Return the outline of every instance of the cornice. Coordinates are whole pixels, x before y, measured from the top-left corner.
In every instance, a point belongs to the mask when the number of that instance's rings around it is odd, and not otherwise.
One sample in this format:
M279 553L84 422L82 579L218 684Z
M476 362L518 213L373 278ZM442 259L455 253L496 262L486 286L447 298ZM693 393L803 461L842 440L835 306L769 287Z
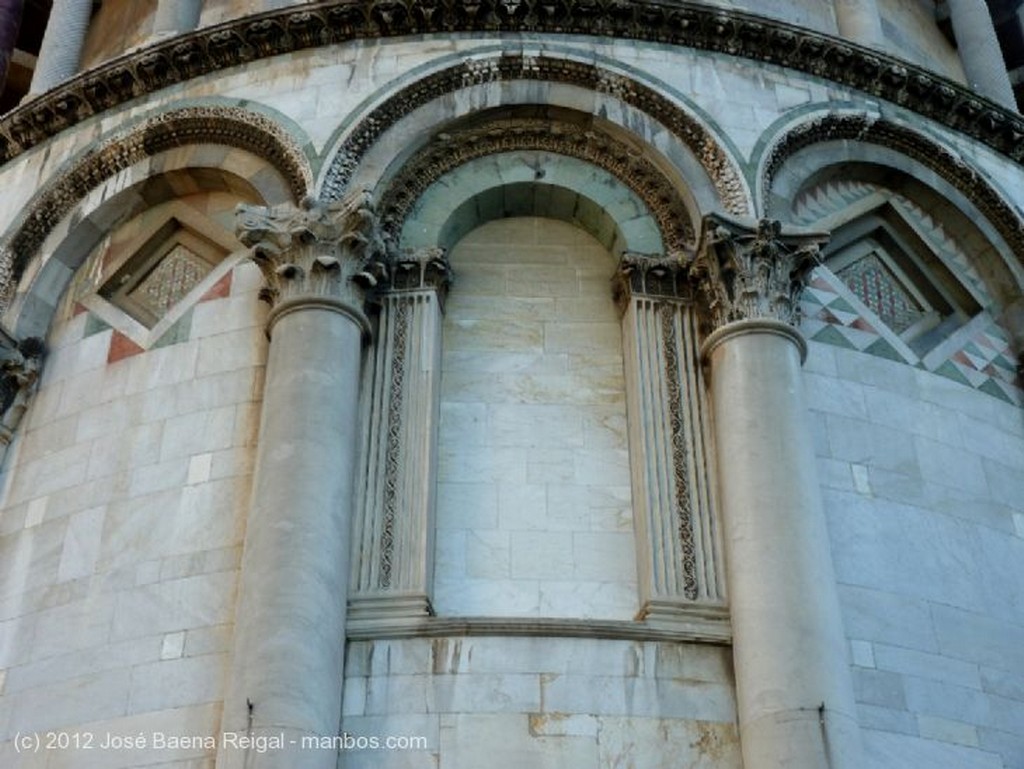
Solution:
M327 0L300 7L293 6L233 20L171 39L125 55L80 75L0 118L0 162L5 162L81 121L178 82L277 55L359 39L425 34L525 32L530 33L590 35L672 44L769 63L821 77L897 104L975 139L1019 163L1024 162L1024 118L946 78L909 62L821 33L750 14L689 2L655 0L340 0Z

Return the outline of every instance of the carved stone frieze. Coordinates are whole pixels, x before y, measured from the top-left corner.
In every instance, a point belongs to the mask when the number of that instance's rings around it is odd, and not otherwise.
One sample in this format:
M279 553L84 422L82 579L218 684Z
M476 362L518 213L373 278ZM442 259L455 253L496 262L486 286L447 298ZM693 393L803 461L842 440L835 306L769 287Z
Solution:
M387 270L383 260L383 246L377 226L370 193L361 191L329 204L306 198L300 207L289 204L267 207L240 204L236 210L236 233L244 244L251 247L251 257L263 274L266 284L260 296L276 307L284 303L321 300L340 305L361 319L366 292L374 290L386 276Z
M816 233L784 234L778 221L763 219L751 226L713 214L705 217L700 246L690 268L690 275L705 311L705 321L714 331L736 321L757 320L777 321L795 326L798 322L798 300L808 273L818 262L819 246L827 241L828 235Z
M14 254L12 278L16 284L30 258L34 255L51 230L89 191L118 172L161 152L192 143L214 143L243 149L262 158L272 165L285 177L296 199L302 199L312 187L312 174L307 160L293 138L276 123L263 115L235 107L199 106L180 109L157 115L109 138L92 150L70 170L54 179L38 193L18 225L9 247Z
M937 74L897 58L831 36L746 13L702 3L607 0L375 0L325 0L301 11L292 6L242 17L166 40L114 59L17 108L0 121L0 162L7 160L85 118L183 80L266 57L350 40L415 34L467 32L515 32L598 35L673 44L777 64L850 86L906 107L975 138L1020 162L1024 159L1024 118Z
M626 252L621 257L617 270L612 279L613 297L621 311L632 296L646 296L691 302L693 298L693 290L689 280L688 267L690 259L689 255L681 252L668 256L658 256Z
M741 172L718 143L701 124L664 96L646 86L586 63L526 55L504 55L494 59L473 60L430 75L403 89L368 114L345 140L328 166L323 183L323 196L328 199L342 195L361 159L379 136L409 113L426 103L462 88L479 83L528 79L568 83L611 94L663 123L694 152L711 179L726 211L738 215L748 213L748 203ZM565 143L573 142L597 162L601 155L585 145L592 141L615 144L619 166L628 161L621 156L630 152L607 137L599 137L593 131L583 137L576 128L558 137L537 133L537 140ZM662 175L643 159L641 175L653 179ZM690 222L687 216L681 221L685 227Z
M609 137L592 132L583 133L566 124L524 119L507 119L480 127L441 134L415 156L386 187L381 206L383 227L396 242L409 211L428 186L451 170L474 159L497 153L524 150L540 150L572 157L591 163L609 172L625 184L646 204L657 223L667 248L677 250L693 244L694 232L689 213L669 181L650 161Z
M21 341L13 348L0 350L0 447L6 447L10 442L26 410L30 396L39 377L45 347L42 340L32 337Z

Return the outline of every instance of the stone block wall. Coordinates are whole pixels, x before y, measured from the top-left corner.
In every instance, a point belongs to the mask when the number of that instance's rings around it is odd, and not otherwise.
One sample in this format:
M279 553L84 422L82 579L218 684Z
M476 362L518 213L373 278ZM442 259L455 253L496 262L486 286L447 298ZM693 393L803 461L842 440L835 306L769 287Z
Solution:
M953 766L966 769L1024 768L1024 681L1021 677L1024 653L1024 412L1012 405L935 374L852 351L812 343L805 376L827 513L861 720L872 765L881 769L926 766Z
M483 765L497 769L579 767L652 769L665 766L685 766L694 769L740 769L740 760L729 648L708 645L565 638L478 638L428 638L350 643L346 668L346 696L342 730L359 746L359 740L399 738L402 749L353 749L342 754L345 767L474 769Z
M60 750L15 756L11 739L18 733L52 731L92 735L95 748L106 734L216 735L232 637L236 586L258 420L265 348L256 267L246 264L226 273L167 338L145 351L74 302L66 302L48 337L50 351L40 386L6 459L0 520L0 766L137 766L150 763L194 769L212 765L213 751L203 747L114 751Z
M585 231L559 221L526 217L495 221L474 231L452 251L455 280L448 299L444 326L439 451L435 610L442 615L502 615L630 619L638 611L636 558L631 511L621 327L609 284L616 265L612 256Z

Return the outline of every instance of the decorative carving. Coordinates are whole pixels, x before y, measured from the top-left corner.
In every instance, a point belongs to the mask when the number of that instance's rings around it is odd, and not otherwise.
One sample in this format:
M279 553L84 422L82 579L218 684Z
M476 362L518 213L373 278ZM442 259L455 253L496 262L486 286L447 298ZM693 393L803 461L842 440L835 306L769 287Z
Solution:
M265 116L239 108L206 106L183 108L152 117L133 127L108 138L98 147L88 152L72 169L53 180L37 194L17 228L9 248L15 255L13 274L16 283L28 261L37 251L51 230L91 189L117 173L160 152L191 143L215 143L244 149L268 161L286 178L296 199L301 199L312 187L312 174L305 156L289 134L275 122Z
M528 79L569 83L590 89L610 93L651 116L666 126L692 150L704 166L728 212L741 216L749 211L741 172L701 124L664 96L646 86L588 64L540 56L505 55L494 59L472 59L460 65L430 75L401 90L367 115L345 140L330 163L323 182L323 196L328 199L340 196L346 188L361 159L381 134L415 109L430 101L465 87L479 83ZM578 129L572 128L562 140L573 140L585 147ZM662 176L656 169L644 167L643 176L652 179ZM620 156L623 148L608 137L600 139L617 147ZM674 193L669 199L656 204L648 201L656 209L676 197ZM600 155L591 149L590 154L599 156L592 162L600 162Z
M780 222L761 219L754 228L712 213L704 218L700 247L689 271L703 303L707 321L714 330L734 321L760 319L775 320L796 326L798 322L798 299L808 273L818 262L819 245L827 241L827 235L816 233L782 234Z
M694 232L689 213L669 181L650 161L610 137L563 124L537 120L507 119L466 130L440 134L427 146L419 150L416 155L389 184L382 201L382 219L389 234L396 241L409 211L429 185L451 170L474 159L497 153L521 150L540 150L573 157L603 168L618 178L644 201L657 222L667 249L678 250L694 242Z
M617 270L612 279L613 297L621 311L625 309L625 304L633 295L640 295L682 300L688 302L693 301L693 292L688 275L689 254L681 253L665 257L626 252L621 257Z
M0 247L0 315L2 315L8 308L16 290L17 285L14 275L14 253L8 248Z
M41 339L31 337L19 342L15 348L4 348L0 354L0 446L6 447L10 443L27 407L29 398L38 379L45 347Z
M182 80L274 55L356 39L431 33L482 32L513 32L600 35L679 45L773 63L841 83L899 104L981 141L1018 162L1024 161L1024 118L927 69L844 40L739 11L683 0L668 4L655 0L578 0L574 3L555 0L385 0L377 1L327 0L298 12L291 6L246 16L157 43L88 71L55 89L20 106L0 120L0 162L8 160L71 125L103 111Z
M676 331L677 308L665 303L659 309L662 333L666 383L669 405L669 419L678 535L682 553L682 572L684 595L691 600L698 598L698 585L696 571L696 550L694 538L693 515L689 477L687 444L682 413L683 396L680 380L679 341Z
M409 320L408 302L401 301L394 304L393 356L391 363L390 391L388 401L388 414L384 469L384 492L380 550L379 587L385 589L391 586L392 579L395 519L398 512L398 488L401 466L403 402L405 389L406 352Z
M390 291L403 291L429 289L435 289L442 304L452 281L452 273L445 249L436 247L408 249L388 260L390 277L389 286Z
M239 239L251 249L252 259L262 271L266 284L260 296L275 306L285 300L317 298L335 301L361 316L364 293L375 288L386 274L386 266L382 261L383 249L369 192L361 191L350 195L340 201L325 204L310 198L304 199L300 207L289 204L267 207L240 204L236 210L236 229Z

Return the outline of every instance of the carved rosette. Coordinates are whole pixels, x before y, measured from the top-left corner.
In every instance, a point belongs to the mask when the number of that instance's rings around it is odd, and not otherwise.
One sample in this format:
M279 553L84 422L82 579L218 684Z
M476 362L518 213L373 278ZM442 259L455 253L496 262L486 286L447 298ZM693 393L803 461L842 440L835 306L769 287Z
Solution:
M708 215L705 219L698 253L690 267L690 276L704 310L706 322L713 332L737 321L774 321L793 326L798 324L798 300L808 274L818 262L819 248L829 237L821 233L783 233L779 222L763 219L752 226L718 215Z
M260 295L273 306L275 315L302 304L330 305L353 316L365 328L369 328L362 309L367 293L373 291L387 275L382 246L370 194L362 190L328 205L307 197L299 207L289 204L267 207L240 204L236 209L236 233L244 244L251 247L251 258L263 274L266 284Z

